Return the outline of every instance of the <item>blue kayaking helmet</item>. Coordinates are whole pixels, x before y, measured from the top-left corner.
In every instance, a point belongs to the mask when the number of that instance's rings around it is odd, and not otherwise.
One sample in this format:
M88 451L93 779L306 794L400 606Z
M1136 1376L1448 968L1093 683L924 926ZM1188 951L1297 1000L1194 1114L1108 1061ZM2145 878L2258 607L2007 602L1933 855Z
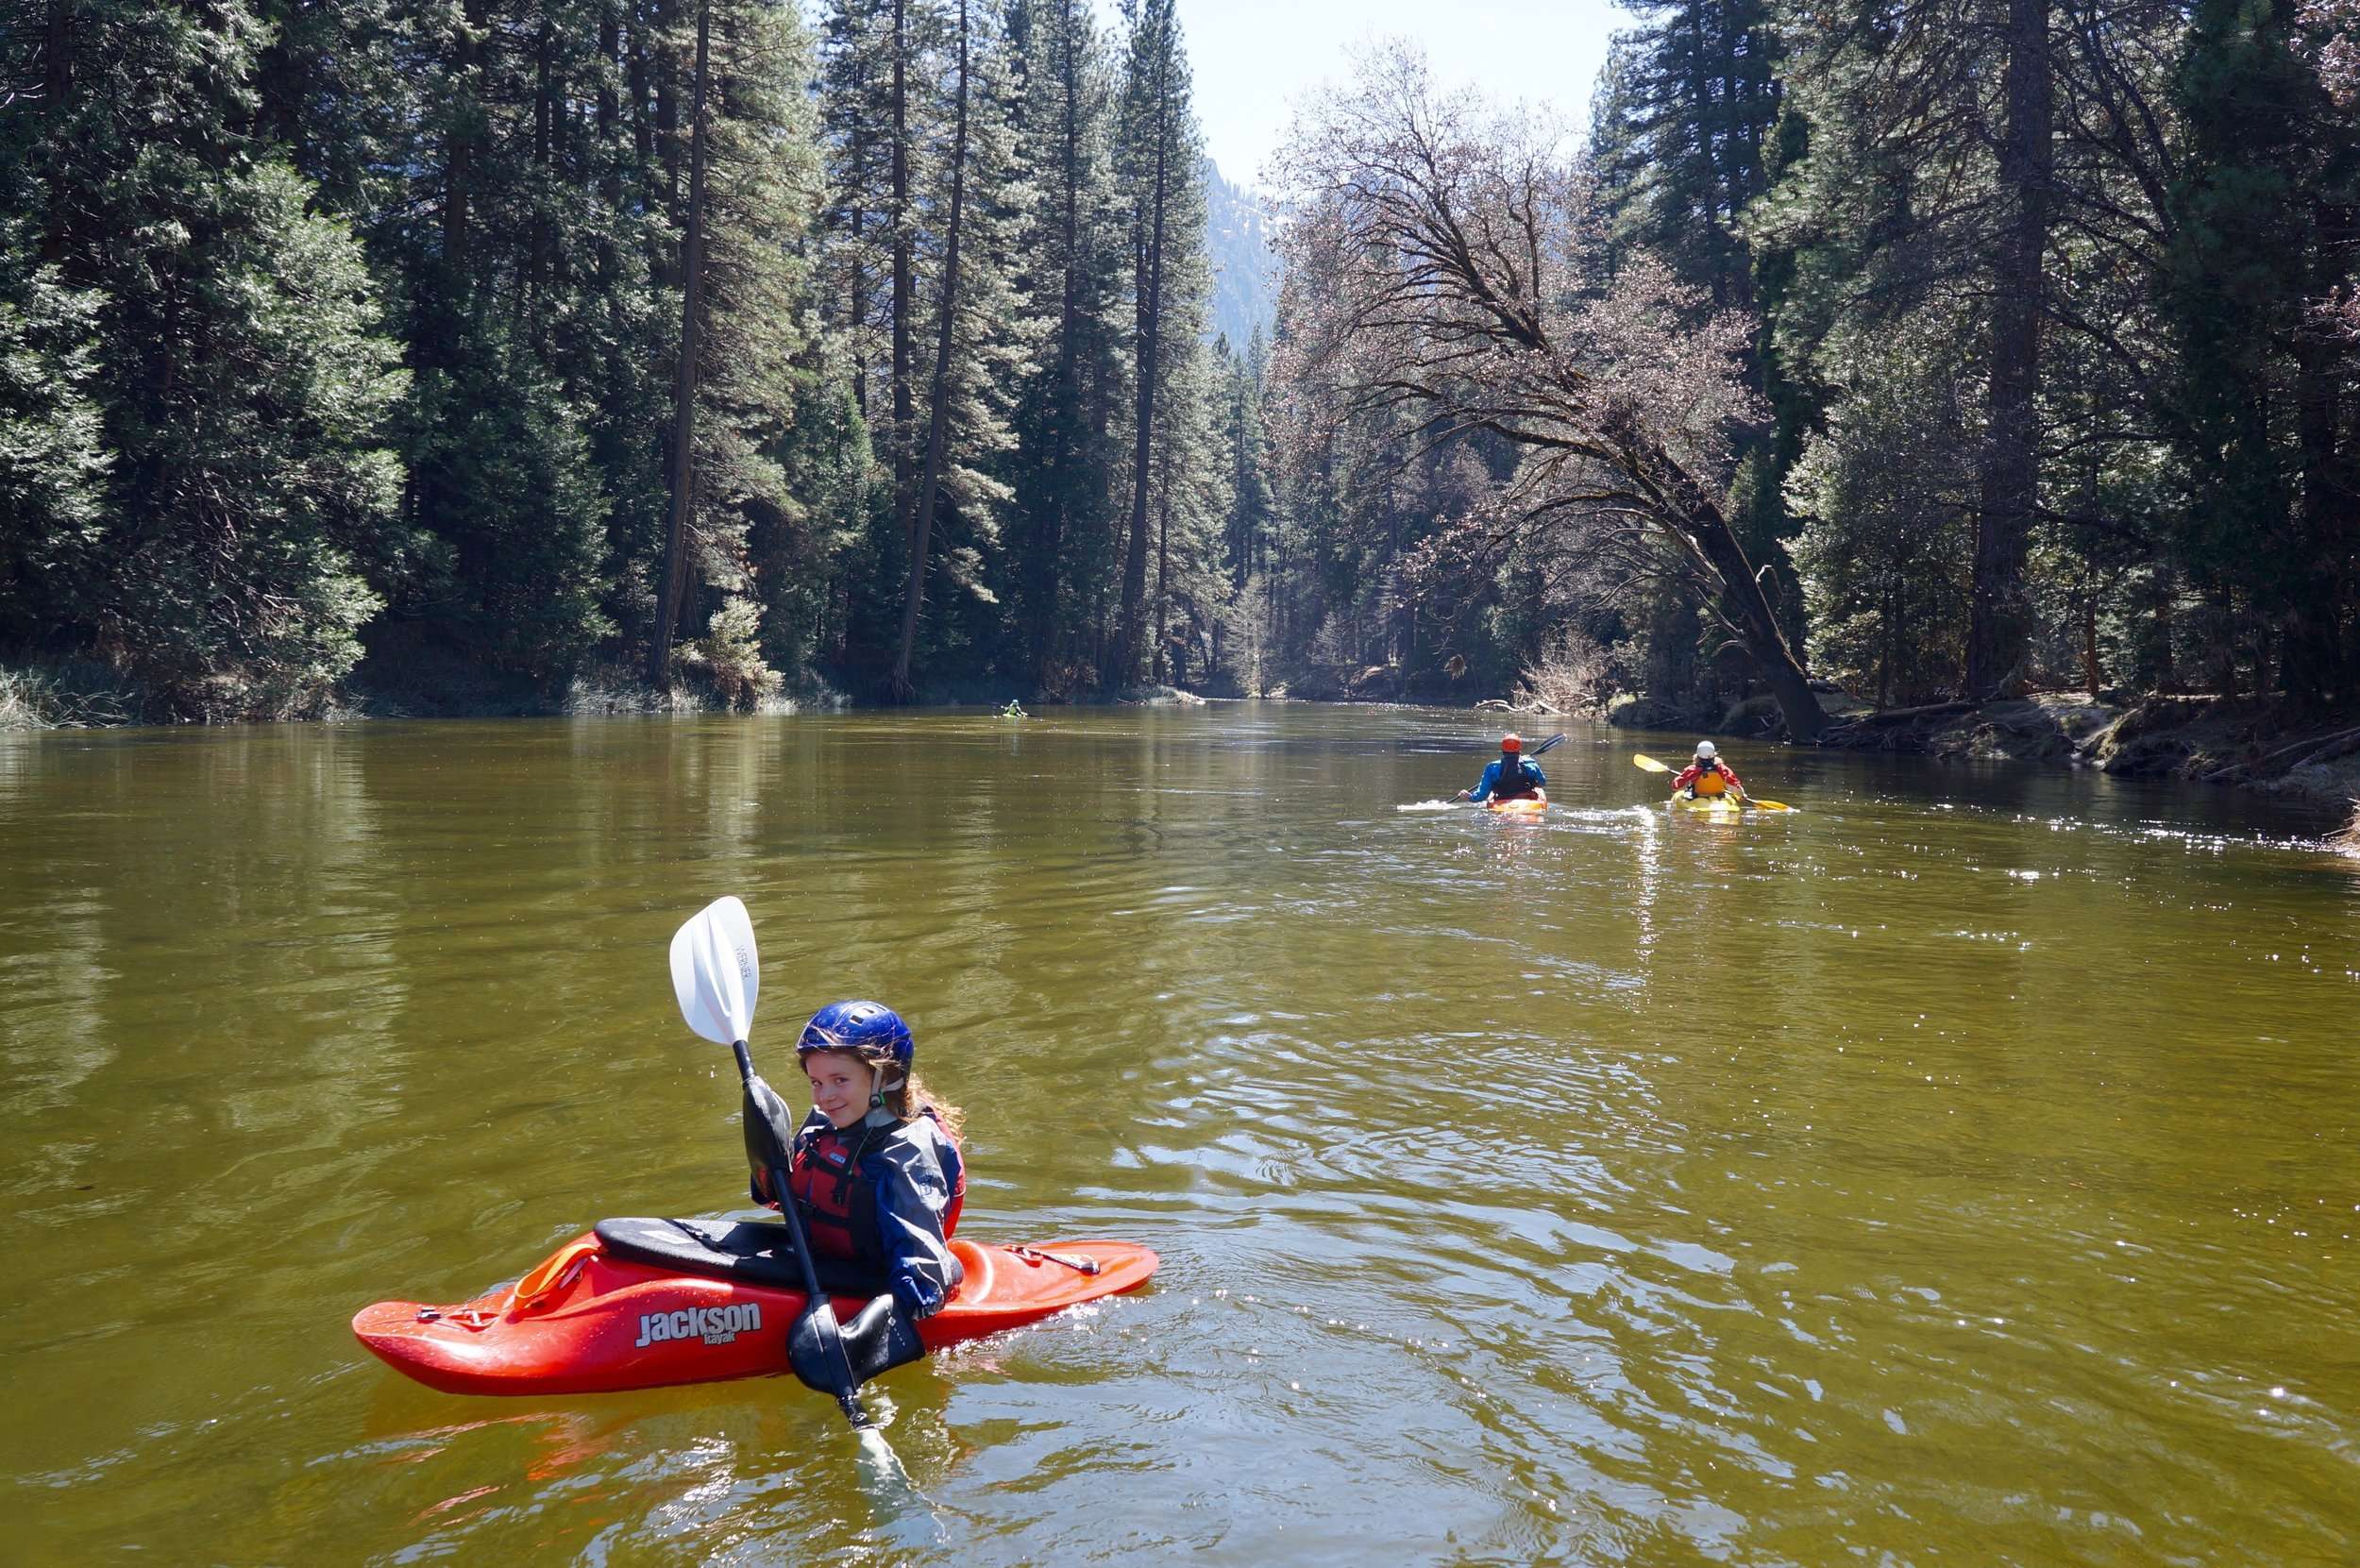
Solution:
M914 1039L906 1023L892 1010L873 1001L854 1000L833 1003L812 1015L797 1042L798 1058L821 1051L842 1051L882 1067L891 1066L906 1078L914 1054Z

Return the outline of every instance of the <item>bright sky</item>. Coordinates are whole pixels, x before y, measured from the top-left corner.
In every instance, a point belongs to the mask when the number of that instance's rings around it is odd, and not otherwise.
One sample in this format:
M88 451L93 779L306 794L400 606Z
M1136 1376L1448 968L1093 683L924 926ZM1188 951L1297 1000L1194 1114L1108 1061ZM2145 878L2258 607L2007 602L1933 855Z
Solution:
M1179 13L1193 71L1195 98L1209 153L1231 182L1268 186L1262 169L1285 135L1295 101L1323 83L1340 84L1349 76L1351 51L1375 41L1399 37L1422 45L1441 87L1474 84L1496 101L1551 105L1586 131L1589 101L1612 32L1636 25L1633 16L1606 0L1179 0Z

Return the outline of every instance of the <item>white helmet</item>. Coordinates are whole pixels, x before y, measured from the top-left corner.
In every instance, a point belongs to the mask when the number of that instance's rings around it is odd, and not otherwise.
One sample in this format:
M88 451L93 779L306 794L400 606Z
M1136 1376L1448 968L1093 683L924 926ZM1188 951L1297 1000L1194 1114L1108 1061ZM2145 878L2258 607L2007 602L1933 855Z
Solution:
M1695 749L1694 755L1698 760L1709 761L1715 759L1717 754L1714 745L1710 740L1698 742Z

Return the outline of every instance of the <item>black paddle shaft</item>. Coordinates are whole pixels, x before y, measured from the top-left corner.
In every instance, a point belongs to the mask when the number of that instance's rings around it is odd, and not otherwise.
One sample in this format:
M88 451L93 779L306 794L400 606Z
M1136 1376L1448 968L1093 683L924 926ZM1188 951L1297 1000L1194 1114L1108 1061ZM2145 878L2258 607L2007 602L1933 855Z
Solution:
M825 1314L823 1334L830 1350L830 1372L841 1374L833 1393L850 1420L857 1426L868 1426L869 1419L859 1403L847 1357L834 1323L830 1299L823 1293L784 1166L772 1163L768 1172L772 1191L787 1225L806 1290L805 1318ZM733 1050L750 1103L753 1071L747 1044L741 1040L733 1042Z

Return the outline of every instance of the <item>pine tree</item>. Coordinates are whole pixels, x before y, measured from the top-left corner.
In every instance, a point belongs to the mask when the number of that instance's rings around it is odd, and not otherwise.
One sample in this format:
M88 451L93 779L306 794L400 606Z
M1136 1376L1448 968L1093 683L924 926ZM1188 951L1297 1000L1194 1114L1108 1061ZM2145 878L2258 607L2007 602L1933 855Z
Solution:
M950 375L959 307L960 246L965 220L971 74L969 0L958 0L957 54L953 142L951 157L951 192L944 231L944 252L937 313L937 345L928 399L928 430L893 684L895 695L904 700L915 694L910 680L911 658L924 583L950 418Z
M359 248L344 225L312 211L312 188L251 136L251 81L265 29L237 0L205 7L60 0L53 10L47 94L37 114L12 117L0 188L45 197L18 210L44 212L37 247L54 274L10 268L49 324L87 322L89 336L63 351L70 387L74 356L91 352L109 467L96 517L82 505L78 569L49 583L62 597L37 612L156 686L176 713L236 716L298 711L322 700L359 656L356 635L405 555L393 513L399 472L386 443L388 417L403 388L393 345L373 334L379 305Z
M1972 322L1964 315L1925 311L1880 337L1873 359L1862 360L1857 393L1839 406L1789 481L1798 511L1815 521L1797 545L1796 557L1806 588L1813 667L1883 706L1927 702L1958 689L1964 674L1977 487L1971 435L1977 418L1955 374L1956 363L1972 353Z
M1152 590L1154 623L1150 680L1184 683L1193 650L1203 651L1225 594L1222 556L1222 527L1229 510L1227 453L1220 440L1220 390L1214 355L1202 335L1212 295L1210 269L1200 251L1193 260L1202 280L1176 292L1177 316L1194 327L1174 335L1165 378L1164 415L1158 422L1153 458L1155 548Z
M670 497L655 619L649 641L649 681L660 689L669 684L673 635L684 598L689 567L690 516L698 503L696 456L704 304L708 151L712 0L697 0L694 55L689 94L690 176L682 226L682 329L675 353L676 376L669 470Z
M917 509L897 604L902 631L888 688L904 700L914 693L913 667L955 657L976 669L991 666L1004 643L1004 607L991 581L1000 574L1000 515L1011 494L1000 472L1014 443L1009 411L1030 370L1039 327L1017 280L1035 193L1019 155L1015 119L1021 107L1006 40L982 8L962 7L953 35L945 146L930 150L924 166L945 183L923 193L930 222L914 235L919 278L930 288L925 382L914 403L927 436L913 491ZM928 578L936 580L935 612L920 621Z
M930 659L980 670L1021 672L1025 665L1010 608L1019 589L1003 528L1015 499L1017 415L1022 390L1033 383L1051 324L1032 286L1037 261L1029 249L1041 196L1037 171L1024 157L1020 127L1025 98L1004 15L970 1L972 93L969 115L968 185L962 228L959 298L947 386L950 400L935 544L940 593L931 623Z
M1264 427L1262 384L1267 354L1258 328L1242 352L1236 351L1224 337L1215 344L1221 404L1220 436L1227 466L1229 505L1223 531L1224 552L1232 586L1242 591L1248 578L1266 569L1273 509L1268 436Z
M2055 212L2051 122L2056 22L2048 0L1980 0L1961 13L1915 4L1896 12L1846 11L1831 28L1798 13L1790 27L1795 64L1788 90L1798 119L1780 130L1779 177L1747 228L1773 266L1769 346L1781 372L1804 387L1848 384L1915 311L1947 315L1968 293L1991 326L1966 370L1981 379L1986 396L1973 444L1978 456L1977 551L1963 683L1981 696L2026 675L2032 618L2025 559L2040 507L2040 357L2051 297L2048 245ZM1829 561L1846 519L1819 517L1806 553Z
M1593 105L1591 159L1610 239L1610 266L1641 252L1663 261L1709 312L1753 309L1765 266L1775 275L1778 261L1759 252L1746 220L1769 185L1783 111L1782 41L1770 0L1642 0L1632 7L1645 25L1615 37ZM1789 638L1801 643L1800 596L1788 590L1794 576L1787 548L1794 529L1783 504L1783 483L1800 451L1792 388L1771 345L1758 340L1743 370L1747 384L1770 404L1774 417L1766 426L1750 422L1733 433L1736 462L1730 498L1730 523L1749 559L1757 563Z
M1124 11L1130 29L1117 135L1116 172L1132 195L1129 222L1131 259L1133 394L1129 520L1123 556L1120 621L1105 680L1121 686L1137 681L1145 625L1155 426L1168 408L1167 356L1176 356L1198 317L1208 280L1204 260L1204 210L1199 143L1192 111L1190 76L1173 0L1138 0Z
M2023 681L2029 662L2031 617L2024 568L2039 501L2041 427L2037 400L2052 205L2054 97L2051 0L2008 0L1996 178L2001 212L1993 248L1988 411L1980 477L1976 548L1964 688L1969 698L1986 698Z
M96 553L107 537L107 475L112 460L106 447L98 382L100 343L95 331L103 296L62 285L58 266L39 262L30 225L21 219L0 220L0 647L31 648L67 629L59 613L78 595L82 582L104 568Z
M2190 492L2176 540L2190 570L2229 617L2252 613L2283 632L2282 679L2291 694L2319 705L2348 687L2355 579L2351 421L2336 410L2352 362L2304 307L2331 295L2352 276L2354 202L2360 202L2360 140L2295 48L2294 31L2284 8L2212 0L2196 8L2173 89L2191 133L2174 192L2168 300L2178 356L2177 406L2189 432Z
M1061 652L1077 615L1066 596L1077 543L1103 535L1111 481L1107 405L1124 371L1115 311L1122 282L1123 250L1109 164L1110 102L1104 50L1085 0L1019 0L1009 8L1007 26L1017 96L1011 119L1018 163L1034 171L1036 196L1019 249L1030 261L1017 279L1043 330L1033 373L1021 383L1015 417L1017 443L1009 472L1018 524L1014 595L1027 676L1037 691L1060 687Z
M1751 265L1738 227L1751 203L1766 187L1763 146L1779 113L1779 41L1769 0L1625 0L1646 25L1616 40L1593 118L1593 130L1604 131L1601 160L1612 172L1605 188L1621 238L1664 258L1683 282L1703 289L1714 309L1746 308L1752 301Z
M418 108L396 167L408 174L408 188L359 217L379 266L409 302L408 514L437 548L396 608L417 634L464 658L548 683L563 676L616 632L617 529L626 531L654 505L635 451L657 410L655 378L637 369L661 341L637 235L621 177L619 105L589 122L566 111L583 87L612 94L618 25L596 7L561 0L468 0L420 13L402 44L405 79ZM401 658L408 643L387 638L388 662Z

